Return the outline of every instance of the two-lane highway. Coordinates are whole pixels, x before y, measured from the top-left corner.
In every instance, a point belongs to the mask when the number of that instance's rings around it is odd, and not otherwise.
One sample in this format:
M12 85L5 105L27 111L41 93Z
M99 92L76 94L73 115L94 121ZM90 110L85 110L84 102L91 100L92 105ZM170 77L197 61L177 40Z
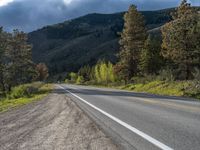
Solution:
M73 99L77 104L91 116L99 121L105 127L113 133L113 139L117 138L116 141L120 141L119 136L122 142L120 144L124 144L124 148L131 149L139 149L143 150L156 149L166 149L189 150L200 150L200 103L196 101L188 100L181 98L167 97L161 96L157 96L149 94L137 93L120 90L109 89L105 88L98 88L85 86L68 85L64 84L59 86L60 88L65 90L67 95ZM125 142L130 146L126 146Z

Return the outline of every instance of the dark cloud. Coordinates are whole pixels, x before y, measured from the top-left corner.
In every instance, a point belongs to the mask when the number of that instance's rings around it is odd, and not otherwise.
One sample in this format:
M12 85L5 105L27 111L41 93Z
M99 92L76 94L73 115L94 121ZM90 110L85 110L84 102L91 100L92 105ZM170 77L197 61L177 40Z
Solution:
M0 26L4 26L4 27L8 32L15 28L26 31L31 31L41 27L45 25L57 23L69 19L84 15L86 14L95 12L100 13L111 13L116 12L123 11L127 10L128 6L133 3L137 5L140 10L145 10L160 9L168 7L173 7L178 6L179 0L125 0L72 0L68 5L62 0L15 0L14 2L10 3L6 6L0 7ZM199 0L193 0L194 4L198 5Z

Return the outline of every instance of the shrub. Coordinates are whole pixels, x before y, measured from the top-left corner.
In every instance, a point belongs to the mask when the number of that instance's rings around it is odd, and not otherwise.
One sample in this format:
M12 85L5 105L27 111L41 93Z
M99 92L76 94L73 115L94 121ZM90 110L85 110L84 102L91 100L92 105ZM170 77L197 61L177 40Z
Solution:
M70 80L73 82L77 82L76 81L78 77L78 75L76 73L72 72L68 75L70 76Z
M68 79L64 79L66 80L63 82L67 83L71 83L72 82Z
M83 76L78 76L77 81L76 79L76 84L83 84L84 83L84 79Z
M10 93L8 96L9 99L14 99L26 96L30 96L29 91L30 90L27 90L28 87L24 85L20 85L22 86L18 86L13 88L12 89Z
M25 97L32 97L30 96L38 92L40 87L42 86L42 83L38 82L35 83L31 84L28 84L17 86L13 88L12 89L11 91L7 96L8 99L15 99Z
M137 84L142 83L143 84L148 83L152 81L156 80L156 76L154 75L146 75L142 77L132 77L131 79L131 83Z
M194 80L188 83L190 84L185 88L184 95L187 96L194 97L200 99L200 82L199 84L200 81L196 80Z
M167 68L168 69L164 69L159 72L158 80L165 81L174 81L175 79L174 74L173 76L173 71L171 69Z
M96 80L89 80L91 81L86 81L85 84L88 85L97 85L98 84Z

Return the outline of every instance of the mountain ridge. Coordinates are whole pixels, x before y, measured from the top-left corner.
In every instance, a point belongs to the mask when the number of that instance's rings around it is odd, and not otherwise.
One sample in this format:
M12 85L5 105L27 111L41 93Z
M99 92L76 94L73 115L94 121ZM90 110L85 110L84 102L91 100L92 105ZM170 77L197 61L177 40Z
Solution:
M47 64L50 70L50 74L55 74L65 72L77 71L80 67L87 64L94 65L99 59L103 59L108 60L114 63L117 61L116 55L119 49L119 45L118 43L119 37L118 33L122 31L123 27L123 16L125 12L120 12L112 14L102 14L94 13L83 16L56 24L44 27L28 34L29 41L33 46L33 58L36 63L43 62ZM171 20L170 14L174 11L174 8L155 11L141 11L145 19L147 29L150 30L157 28L161 26L165 23ZM157 31L151 33L155 34L158 33Z

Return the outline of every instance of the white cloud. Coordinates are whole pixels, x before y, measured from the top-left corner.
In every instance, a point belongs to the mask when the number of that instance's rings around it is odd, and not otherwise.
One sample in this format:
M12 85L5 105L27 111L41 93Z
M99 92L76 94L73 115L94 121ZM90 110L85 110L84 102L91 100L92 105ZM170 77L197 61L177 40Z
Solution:
M7 5L9 3L13 2L15 0L0 0L0 7L3 6Z
M74 0L63 0L66 5L68 5Z

